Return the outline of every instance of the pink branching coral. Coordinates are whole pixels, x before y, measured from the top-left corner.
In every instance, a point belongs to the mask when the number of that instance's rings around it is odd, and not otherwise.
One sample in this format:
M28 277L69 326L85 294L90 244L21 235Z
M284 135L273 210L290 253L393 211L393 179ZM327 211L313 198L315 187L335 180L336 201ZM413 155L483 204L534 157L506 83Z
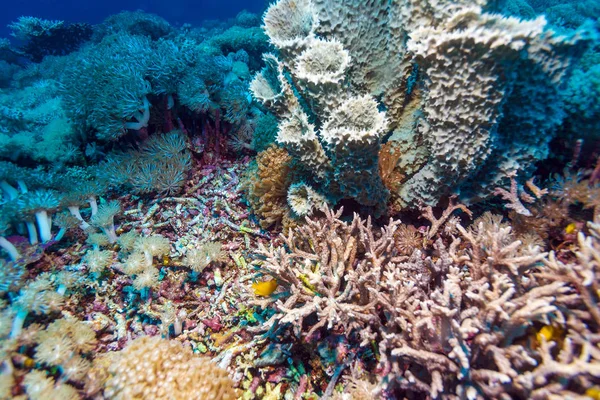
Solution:
M285 294L261 302L262 306L270 303L276 312L260 329L268 330L283 325L291 325L297 335L306 332L306 336L310 336L320 328L338 329L349 335L368 326L377 326L378 320L375 311L375 299L370 290L375 289L384 266L393 261L394 233L399 223L392 221L382 229L379 237L375 236L370 219L365 221L355 214L351 224L340 220L342 210L335 212L325 208L325 218L312 220L307 218L306 223L282 238L285 246L267 249L263 245L258 251L265 261L259 261L260 273L273 276ZM308 328L304 326L311 315L316 315L318 322Z

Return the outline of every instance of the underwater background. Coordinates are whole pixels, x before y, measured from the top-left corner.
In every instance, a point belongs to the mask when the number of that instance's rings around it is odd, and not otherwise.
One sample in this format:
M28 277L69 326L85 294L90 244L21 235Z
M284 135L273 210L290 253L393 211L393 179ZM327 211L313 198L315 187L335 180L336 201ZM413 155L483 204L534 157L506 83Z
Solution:
M249 400L354 399L600 399L600 0L360 0L194 1L175 0L122 2L27 1L4 4L0 21L0 400L151 399Z
M244 9L254 13L262 13L268 5L268 1L262 0L254 0L250 1L236 0L218 2L206 0L198 1L187 0L169 1L155 0L120 2L116 1L85 1L40 0L36 1L25 1L7 2L3 7L3 11L0 23L0 37L8 37L10 33L8 25L21 16L34 16L50 20L64 20L68 22L84 22L96 25L110 15L126 10L133 11L140 10L159 15L174 25L181 25L185 23L198 24L205 20L224 20L235 17L238 12Z

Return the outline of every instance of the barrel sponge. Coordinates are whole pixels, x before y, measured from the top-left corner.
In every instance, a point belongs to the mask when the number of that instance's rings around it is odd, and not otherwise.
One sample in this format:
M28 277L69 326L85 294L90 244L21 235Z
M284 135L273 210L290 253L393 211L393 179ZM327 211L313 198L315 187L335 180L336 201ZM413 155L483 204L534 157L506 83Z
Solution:
M227 372L217 367L207 358L196 356L189 347L184 347L181 343L157 337L141 337L130 342L126 348L110 356L112 361L108 367L109 376L105 383L105 397L117 400L131 399L182 400L192 399L215 400L232 400L237 398L237 393L233 386L233 382L228 376Z
M353 58L347 72L347 78L352 86L381 100L386 107L386 113L391 119L391 129L396 119L402 112L407 97L410 97L410 92L407 88L408 80L412 73L411 55L406 51L407 32L401 27L402 19L398 14L399 4L404 2L384 2L377 0L343 1L321 0L313 0L319 21L315 34L331 40L338 40Z
M310 46L306 49L297 57L293 75L304 81L317 85L331 83L337 84L344 79L346 70L350 63L350 56L348 52L338 40L326 40L318 39L311 42Z
M414 54L425 78L424 119L418 129L418 133L427 145L430 157L425 167L404 185L400 194L406 205L425 202L433 206L442 196L459 191L465 201L491 196L491 191L474 196L467 181L475 182L479 187L487 187L486 182L498 182L499 177L505 176L505 167L497 168L502 155L519 156L501 163L526 172L537 160L546 157L548 141L539 137L551 138L562 117L559 107L548 107L540 114L538 104L557 104L557 89L581 38L560 38L546 29L546 23L543 17L528 22L486 13L478 6L453 4L422 18L430 22L429 26L422 24L412 32L406 48ZM542 78L532 81L527 71L533 71ZM545 123L538 116L545 113Z
M384 112L379 111L376 100L369 95L364 95L347 99L337 109L333 111L321 130L322 137L331 155L335 179L339 184L343 196L356 199L362 205L379 207L374 210L376 215L383 211L383 206L387 200L388 192L385 188L378 173L378 155L380 147L380 138L387 129L387 120Z
M291 88L284 75L283 64L272 54L264 54L263 58L265 65L261 71L257 73L251 82L249 87L253 97L280 117L287 115L290 109L296 108L298 104L297 100Z
M287 197L288 204L292 210L297 216L302 217L311 216L316 211L323 211L327 206L327 200L313 188L305 183L301 182L291 184L288 190Z
M271 5L267 10L263 20L265 31L269 37L271 43L279 49L300 50L308 39L313 37L315 28L318 22L314 8L311 0L281 0Z
M298 85L310 96L314 110L322 118L327 116L329 112L339 106L340 102L346 97L346 88L342 85L351 60L348 52L338 40L332 40L315 39L310 42L305 50L295 58L292 74L297 80Z
M323 179L331 168L330 162L316 134L314 125L309 123L307 115L298 108L286 119L280 123L276 141L287 149L291 155L300 160L301 165L316 176L319 179Z
M333 111L324 125L321 133L324 141L338 158L350 156L354 153L360 153L362 157L369 158L371 163L376 161L379 144L379 139L386 130L387 126L387 120L384 112L379 112L377 101L368 95L349 98ZM372 151L368 151L368 147L372 147Z

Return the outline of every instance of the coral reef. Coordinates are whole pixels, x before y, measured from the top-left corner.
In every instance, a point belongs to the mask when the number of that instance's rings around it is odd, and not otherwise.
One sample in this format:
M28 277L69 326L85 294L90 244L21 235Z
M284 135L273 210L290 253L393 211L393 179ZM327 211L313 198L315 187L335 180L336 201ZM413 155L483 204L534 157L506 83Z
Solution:
M244 11L229 20L174 26L158 15L125 11L93 26L23 17L10 25L16 40L0 40L0 399L232 399L251 400L382 399L596 399L600 392L600 165L598 141L598 21L600 9L587 1L487 0L398 0L386 1L278 0L266 7L264 17Z

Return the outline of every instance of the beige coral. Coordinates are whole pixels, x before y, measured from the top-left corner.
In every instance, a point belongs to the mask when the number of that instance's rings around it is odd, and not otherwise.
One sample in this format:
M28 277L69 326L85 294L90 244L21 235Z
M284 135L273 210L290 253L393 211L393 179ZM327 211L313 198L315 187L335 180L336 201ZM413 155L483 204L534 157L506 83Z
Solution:
M157 337L141 337L130 342L124 350L111 355L111 360L108 370L109 376L105 383L104 393L106 397L114 399L181 400L196 399L211 400L232 400L237 398L236 391L233 387L233 382L228 376L226 371L222 370L205 358L196 356L190 349L175 341L171 341Z

